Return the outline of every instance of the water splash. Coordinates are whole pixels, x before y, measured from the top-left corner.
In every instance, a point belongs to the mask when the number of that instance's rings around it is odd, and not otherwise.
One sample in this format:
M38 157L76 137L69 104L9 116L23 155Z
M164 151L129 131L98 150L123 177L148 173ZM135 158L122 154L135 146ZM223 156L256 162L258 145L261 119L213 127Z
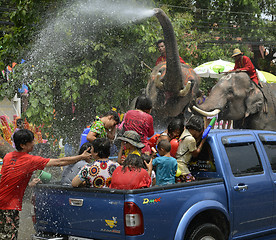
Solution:
M153 8L148 6L142 6L135 2L128 0L123 1L107 0L81 0L77 2L65 7L58 13L58 17L48 22L47 26L40 32L29 56L31 63L38 65L52 65L59 59L66 61L77 55L80 56L88 51L91 40L96 41L97 32L105 31L108 36L108 29L115 27L121 27L136 22L154 15Z

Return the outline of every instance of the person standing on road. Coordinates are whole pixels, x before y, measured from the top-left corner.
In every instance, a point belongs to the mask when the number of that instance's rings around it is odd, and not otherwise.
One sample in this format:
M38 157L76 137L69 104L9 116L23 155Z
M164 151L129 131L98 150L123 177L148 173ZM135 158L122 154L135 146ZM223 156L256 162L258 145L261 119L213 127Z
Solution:
M10 152L4 157L1 172L2 175L0 181L0 239L6 239L13 240L17 239L19 226L19 213L22 209L22 202L25 191L29 181L34 171L38 170L42 170L46 167L57 166L63 166L75 163L83 159L90 160L92 155L86 151L81 155L69 157L63 157L58 159L42 158L44 157L30 155L29 153L33 151L34 143L34 133L27 129L23 129L17 131L14 135L14 142L17 151Z

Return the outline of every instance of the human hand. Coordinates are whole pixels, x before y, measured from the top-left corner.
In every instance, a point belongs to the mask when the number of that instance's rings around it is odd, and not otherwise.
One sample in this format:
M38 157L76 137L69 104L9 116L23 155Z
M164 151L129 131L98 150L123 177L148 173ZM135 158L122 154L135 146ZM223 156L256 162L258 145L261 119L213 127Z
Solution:
M147 163L144 159L144 162L148 170L148 171L152 171L153 166L152 163L153 159L151 158L149 163Z
M88 162L92 159L92 155L90 151L91 151L91 147L87 148L81 155L82 159L86 160Z
M42 182L41 181L39 178L35 178L31 180L28 185L31 187L37 186L35 185Z

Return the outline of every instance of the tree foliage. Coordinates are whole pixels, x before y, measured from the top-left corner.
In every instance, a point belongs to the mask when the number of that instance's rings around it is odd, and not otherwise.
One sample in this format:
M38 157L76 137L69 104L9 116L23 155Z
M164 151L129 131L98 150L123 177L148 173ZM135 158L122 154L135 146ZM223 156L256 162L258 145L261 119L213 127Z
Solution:
M104 15L103 12L89 9L89 1L83 2L84 6L76 5L75 1L70 2L62 0L57 1L43 0L8 0L2 2L0 6L9 7L9 21L15 25L6 28L6 32L0 39L0 54L1 58L0 65L3 68L14 61L19 63L22 58L27 61L23 64L16 65L13 76L10 81L0 85L0 98L7 96L11 99L24 82L30 87L28 108L24 115L30 121L37 124L44 123L55 138L66 136L78 140L81 130L92 121L96 115L100 115L114 107L122 112L126 111L129 104L134 97L140 94L146 86L150 70L141 64L141 60L152 68L158 55L155 43L158 39L163 37L162 29L157 19L149 16L133 21L118 22L113 15ZM170 18L174 27L180 53L184 60L194 67L204 62L219 59L230 60L233 47L241 47L243 51L249 54L249 49L232 40L237 37L259 41L261 36L266 36L265 41L275 41L275 34L270 31L270 27L275 27L275 21L266 22L260 17L262 12L275 17L275 9L268 8L273 1L269 0L257 1L224 1L220 0L210 1L201 0L193 1L153 1L142 8L144 2L132 0L127 2L134 5L135 9L146 10L160 5ZM220 44L211 42L218 37L229 44ZM82 6L82 12L74 11ZM251 14L242 14L244 9ZM96 7L101 1L94 1ZM205 84L202 89L210 87ZM111 1L120 4L122 1Z

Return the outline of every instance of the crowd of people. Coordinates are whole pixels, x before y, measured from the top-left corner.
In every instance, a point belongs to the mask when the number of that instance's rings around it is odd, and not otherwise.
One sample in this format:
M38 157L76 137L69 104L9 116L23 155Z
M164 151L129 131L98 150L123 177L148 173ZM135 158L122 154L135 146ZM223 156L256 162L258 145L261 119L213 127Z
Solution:
M62 157L54 159L31 155L34 147L34 135L29 129L18 128L13 136L15 151L9 153L4 157L1 171L0 190L0 239L17 239L19 224L19 213L22 209L22 202L24 193L28 184L35 185L41 181L37 178L29 183L34 171L54 166L65 166L63 172L61 180L62 184L68 184L74 187L84 187L126 189L148 188L155 185L160 186L182 182L190 182L196 180L189 169L189 163L192 157L197 157L201 151L206 138L202 139L204 128L204 121L202 117L193 115L188 120L185 126L182 119L177 118L172 120L165 131L154 135L153 119L151 115L152 103L148 97L141 95L136 102L135 109L127 112L121 124L117 112L109 111L102 117L94 121L87 136L87 142L82 145L77 156ZM110 160L110 150L115 138L120 141L117 161ZM163 42L159 42L158 46L165 59ZM241 52L237 50L233 56L241 56ZM116 138L119 129L122 134ZM240 61L246 61L245 57Z
M161 133L154 134L153 119L151 115L152 103L150 99L144 95L137 97L135 110L129 110L124 116L122 123L118 128L119 120L118 114L114 111L107 112L102 118L98 118L91 125L90 131L87 135L87 141L91 144L86 147L91 150L93 161L84 165L80 170L78 163L73 166L65 167L62 178L62 184L71 184L75 187L81 186L94 187L108 187L118 189L134 189L156 185L160 186L180 182L189 182L195 180L188 168L189 162L192 157L197 157L201 150L205 140L201 140L204 128L204 122L202 117L198 116L192 116L188 121L185 128L182 119L178 118L172 119L167 128ZM116 136L116 141L119 142L118 147L117 161L114 162L109 159L111 144L114 142L115 134L107 134L117 132L120 127L120 135ZM182 173L176 178L176 172L178 170Z

